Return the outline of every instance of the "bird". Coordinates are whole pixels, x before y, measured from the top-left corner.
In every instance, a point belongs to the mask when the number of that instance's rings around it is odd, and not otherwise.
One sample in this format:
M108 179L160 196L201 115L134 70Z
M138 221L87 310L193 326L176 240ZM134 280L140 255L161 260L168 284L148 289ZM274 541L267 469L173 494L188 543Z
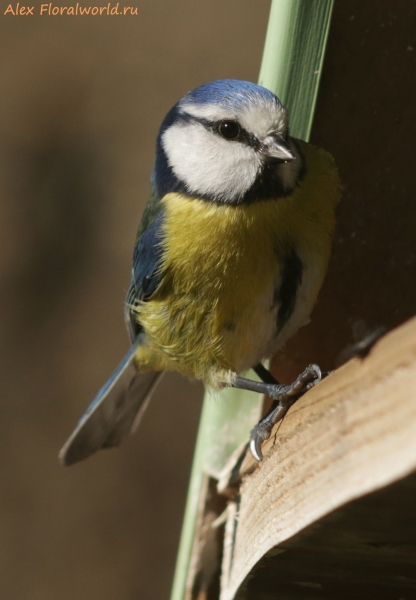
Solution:
M106 384L102 387L60 452L60 461L67 466L84 459L100 449L119 445L123 437L135 430L164 371L176 371L189 378L201 380L208 387L216 391L229 386L265 393L274 399L272 408L251 432L250 449L257 460L262 460L261 443L270 436L271 428L301 394L320 381L322 375L318 365L309 365L292 384L282 386L263 365L300 327L308 323L328 267L335 223L335 211L340 193L338 170L331 155L323 150L289 135L289 114L277 96L267 88L248 81L225 79L204 84L189 92L171 108L163 120L156 141L156 152L149 197L139 227L134 249L131 279L125 303L125 319L132 346ZM243 376L252 367L262 381L255 381Z

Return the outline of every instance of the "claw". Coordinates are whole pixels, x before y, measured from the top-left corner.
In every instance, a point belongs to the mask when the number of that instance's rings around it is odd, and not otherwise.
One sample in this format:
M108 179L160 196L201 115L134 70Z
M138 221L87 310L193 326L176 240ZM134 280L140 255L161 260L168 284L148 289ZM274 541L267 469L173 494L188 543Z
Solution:
M307 369L304 373L313 371L315 374L315 378L313 379L308 383L307 383L305 387L306 391L307 391L313 387L322 380L322 373L320 368L318 365L312 364Z
M261 449L261 442L258 437L252 437L250 440L249 445L250 451L253 457L259 462L261 462L263 458L263 455Z
M301 373L291 385L271 384L267 384L267 394L271 396L274 400L273 406L268 413L260 421L252 431L249 444L250 451L254 458L259 462L264 458L261 449L261 444L270 437L273 425L282 419L292 404L304 393L321 381L322 377L322 372L318 365L311 364Z
M273 421L268 420L270 415L266 415L252 430L251 433L249 445L250 450L254 458L260 463L263 458L261 447L262 443L268 439L269 439L273 425ZM271 414L275 414L273 410Z
M318 383L322 378L322 372L319 366L315 364L311 364L308 368L311 370L315 371L316 376L316 380L315 383Z

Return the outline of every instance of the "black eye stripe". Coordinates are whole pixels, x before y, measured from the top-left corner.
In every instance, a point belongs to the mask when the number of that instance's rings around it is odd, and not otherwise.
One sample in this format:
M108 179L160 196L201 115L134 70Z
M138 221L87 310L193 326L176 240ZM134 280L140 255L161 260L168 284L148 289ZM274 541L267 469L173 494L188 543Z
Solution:
M218 124L226 121L231 121L234 119L224 119L217 121L212 121L202 117L198 117L185 113L181 113L179 121L187 123L198 123L204 126L208 130L220 135L218 132ZM262 145L258 139L239 124L240 130L238 138L229 141L237 141L255 149L257 151L261 151Z
M253 148L257 151L261 150L262 146L261 142L252 134L244 129L242 129L243 134L242 138L244 143L249 146Z
M241 132L241 127L237 120L222 120L217 123L215 130L219 135L225 139L230 140L238 140L240 136Z

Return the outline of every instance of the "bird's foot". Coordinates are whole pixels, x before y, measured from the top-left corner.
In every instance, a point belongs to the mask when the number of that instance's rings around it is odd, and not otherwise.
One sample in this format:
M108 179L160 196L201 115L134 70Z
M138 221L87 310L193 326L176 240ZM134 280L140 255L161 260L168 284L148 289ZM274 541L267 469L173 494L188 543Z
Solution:
M269 411L252 430L249 444L252 455L257 461L261 461L263 457L261 449L261 444L270 437L273 426L283 418L289 409L300 396L313 387L322 380L322 374L320 369L316 364L311 364L298 376L294 382L289 385L276 384L268 385L267 393L274 401Z

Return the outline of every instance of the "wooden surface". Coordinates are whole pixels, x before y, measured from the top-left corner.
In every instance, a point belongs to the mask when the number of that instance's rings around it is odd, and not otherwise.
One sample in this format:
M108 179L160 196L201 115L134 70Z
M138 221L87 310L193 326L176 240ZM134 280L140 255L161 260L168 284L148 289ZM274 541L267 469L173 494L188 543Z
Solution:
M416 469L416 318L380 339L366 359L353 359L309 392L294 405L284 420L275 427L270 440L263 445L264 460L258 467L247 454L240 468L241 473L253 472L245 477L240 492L237 518L231 515L227 524L223 564L228 567L223 570L221 600L232 600L242 582L267 552L342 505L404 477ZM227 488L225 475L219 488Z
M410 600L416 598L416 516L414 508L416 491L416 473L396 483L342 506L306 528L270 552L255 566L238 597L245 600L366 600L370 599L385 600Z

